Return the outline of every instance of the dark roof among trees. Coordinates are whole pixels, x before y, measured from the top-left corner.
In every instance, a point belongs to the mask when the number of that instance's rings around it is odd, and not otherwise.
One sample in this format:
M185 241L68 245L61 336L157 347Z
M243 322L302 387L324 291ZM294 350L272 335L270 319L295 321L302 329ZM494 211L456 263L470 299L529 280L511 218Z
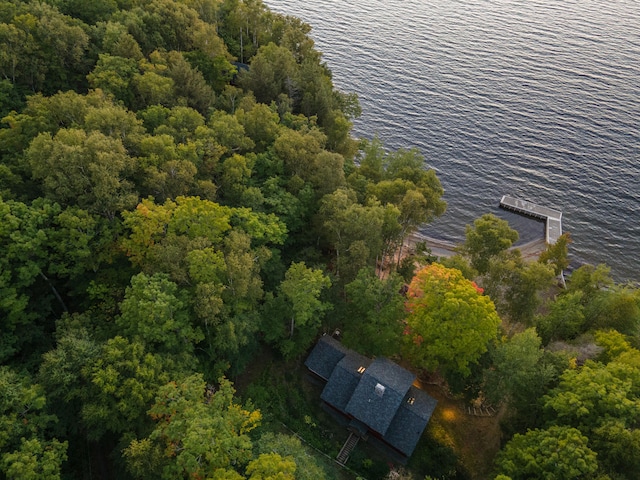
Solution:
M335 366L321 395L321 399L343 411L347 411L347 406L351 399L354 392L362 380L362 375L359 371L360 367L367 368L371 363L371 359L363 356L355 352L349 351Z
M346 348L336 340L328 336L323 336L304 363L309 369L327 380L320 399L342 412L346 416L364 424L367 428L380 434L385 442L408 457L411 455L435 408L437 401L412 384L416 376L388 359L382 357L372 360Z
M384 437L387 442L405 454L407 457L411 455L421 436L436 406L437 401L423 391L417 388L412 386L407 393L387 431Z
M415 379L415 375L385 358L376 358L364 372L347 406L345 411L367 424L370 428L383 435L385 434L391 423L407 392Z
M324 335L317 343L305 362L305 366L311 371L326 380L328 380L337 364L350 350L342 345L339 341L328 335Z

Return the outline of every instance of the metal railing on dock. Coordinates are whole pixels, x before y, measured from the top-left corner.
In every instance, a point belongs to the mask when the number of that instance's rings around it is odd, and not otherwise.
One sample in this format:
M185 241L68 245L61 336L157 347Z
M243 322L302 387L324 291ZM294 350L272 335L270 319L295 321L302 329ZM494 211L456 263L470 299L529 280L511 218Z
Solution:
M531 202L506 195L504 195L499 203L501 207L512 211L532 217L544 220L546 223L546 242L551 245L555 243L562 234L562 212L558 210L538 205Z

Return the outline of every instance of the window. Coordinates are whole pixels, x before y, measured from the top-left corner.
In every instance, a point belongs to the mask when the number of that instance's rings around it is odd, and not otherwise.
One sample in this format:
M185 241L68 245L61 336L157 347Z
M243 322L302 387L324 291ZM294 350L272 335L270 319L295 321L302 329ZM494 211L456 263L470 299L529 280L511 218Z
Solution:
M410 397L407 399L407 403L410 405L413 405L415 401L415 397Z
M357 371L360 374L365 373L363 372L367 369L363 366L360 366Z
M382 384L378 383L377 383L375 387L375 392L378 396L382 397L383 396L385 391L385 387Z

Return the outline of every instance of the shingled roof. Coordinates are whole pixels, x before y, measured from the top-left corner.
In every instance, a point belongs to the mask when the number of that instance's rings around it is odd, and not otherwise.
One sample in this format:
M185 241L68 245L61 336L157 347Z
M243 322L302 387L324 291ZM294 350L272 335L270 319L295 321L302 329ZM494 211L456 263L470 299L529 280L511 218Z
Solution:
M423 391L417 388L412 386L407 393L387 431L384 437L385 441L392 445L408 457L412 454L436 406L437 401Z
M328 380L337 364L347 353L352 352L338 341L329 335L323 335L320 339L306 360L304 365L311 371L325 380Z
M345 411L369 426L373 430L384 436L407 392L415 379L415 375L385 358L376 358L364 372L347 405Z
M362 378L362 374L359 370L366 369L371 363L370 359L354 352L350 351L339 361L331 374L325 387L322 392L321 397L322 400L338 408L342 411L346 411L348 405L355 391L361 382Z
M384 357L372 360L345 347L338 341L328 336L324 336L318 342L305 362L306 367L327 381L320 398L345 416L363 424L386 443L407 457L412 454L436 406L436 400L412 385L417 376Z

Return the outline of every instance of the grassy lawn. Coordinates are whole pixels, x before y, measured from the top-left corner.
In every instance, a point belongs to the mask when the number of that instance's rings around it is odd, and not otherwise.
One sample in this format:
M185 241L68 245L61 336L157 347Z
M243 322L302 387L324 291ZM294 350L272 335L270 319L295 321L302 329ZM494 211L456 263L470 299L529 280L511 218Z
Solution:
M464 406L461 401L450 398L443 393L440 387L428 385L423 387L429 394L438 400L438 404L427 428L426 436L430 436L440 445L450 448L458 460L458 477L452 478L467 478L473 480L485 480L490 478L493 465L493 460L500 447L501 430L500 429L500 416L482 417L469 415L464 412Z

